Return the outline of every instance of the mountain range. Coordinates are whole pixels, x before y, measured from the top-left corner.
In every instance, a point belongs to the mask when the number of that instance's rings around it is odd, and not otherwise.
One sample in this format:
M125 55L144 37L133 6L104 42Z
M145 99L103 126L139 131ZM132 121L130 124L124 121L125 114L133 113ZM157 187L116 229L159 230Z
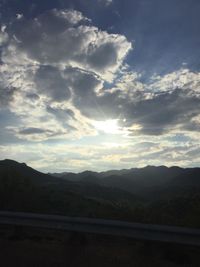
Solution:
M136 195L144 197L150 196L152 192L152 197L155 197L154 193L155 189L157 192L165 190L177 190L196 188L200 187L200 168L182 168L175 166L171 167L161 166L156 167L154 166L147 166L143 168L136 168L120 170L115 170L104 172L97 172L85 171L77 174L64 172L65 173L56 173L48 174L54 177L61 178L67 181L71 181L80 183L85 184L92 184L121 189Z
M87 171L79 173L42 173L28 166L24 163L20 163L7 159L0 161L0 209L7 210L60 214L72 216L97 217L136 221L140 222L170 224L189 226L200 227L200 220L198 215L200 211L200 168L186 168L161 166L157 167L153 166L149 166L142 168L134 168L125 170L113 170L105 172L95 172Z

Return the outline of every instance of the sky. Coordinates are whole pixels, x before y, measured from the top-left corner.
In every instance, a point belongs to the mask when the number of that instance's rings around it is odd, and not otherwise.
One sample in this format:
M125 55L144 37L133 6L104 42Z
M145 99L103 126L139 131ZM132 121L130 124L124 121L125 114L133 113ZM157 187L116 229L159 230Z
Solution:
M80 171L91 170L99 171L156 165L191 167L200 166L200 15L200 0L53 0L0 0L0 159L8 158L22 162L44 172Z

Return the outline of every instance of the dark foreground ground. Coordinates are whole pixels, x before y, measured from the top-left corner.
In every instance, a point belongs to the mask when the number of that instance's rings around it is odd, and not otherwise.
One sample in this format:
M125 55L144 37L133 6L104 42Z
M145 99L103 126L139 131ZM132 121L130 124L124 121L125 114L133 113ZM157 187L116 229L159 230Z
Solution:
M20 228L4 226L0 226L0 266L6 267L10 266L29 267L51 266L62 267L60 266L103 267L124 267L129 266L140 267L161 266L165 267L184 266L200 266L200 248L195 248L176 245L136 242L132 240L123 238L118 238L99 235L99 236L88 234L86 235L73 233L65 233L56 231L27 228Z

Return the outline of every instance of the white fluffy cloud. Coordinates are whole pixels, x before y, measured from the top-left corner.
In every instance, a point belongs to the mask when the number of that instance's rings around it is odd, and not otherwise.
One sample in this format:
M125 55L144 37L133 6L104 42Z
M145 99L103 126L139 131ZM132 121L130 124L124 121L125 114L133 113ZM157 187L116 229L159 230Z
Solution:
M151 83L149 87L150 90L161 92L170 91L180 88L184 90L190 90L192 95L193 94L200 94L200 73L191 71L186 68L182 68L178 70L167 74L163 76L155 75L152 78Z
M7 49L4 50L3 57L4 63L8 62L9 54L13 57L18 57L18 54L23 54L24 57L28 57L33 63L55 65L70 65L74 66L95 72L104 79L112 79L125 57L132 47L131 43L127 41L126 37L116 34L110 34L91 25L88 19L84 17L81 13L73 10L55 10L47 12L32 20L26 21L22 19L16 22L10 30L11 39Z

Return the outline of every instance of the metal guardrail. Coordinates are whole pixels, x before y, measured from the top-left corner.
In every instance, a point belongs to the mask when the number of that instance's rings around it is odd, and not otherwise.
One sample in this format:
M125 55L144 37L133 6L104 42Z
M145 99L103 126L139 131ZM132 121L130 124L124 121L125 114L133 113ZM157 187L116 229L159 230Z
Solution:
M133 223L121 221L109 220L97 219L83 218L52 215L36 214L30 213L14 212L0 211L0 224L5 225L27 226L67 231L90 233L109 235L119 236L132 238L136 240L151 241L155 241L173 243L188 245L200 246L200 229L194 229L188 228L169 226L153 225L147 224Z

